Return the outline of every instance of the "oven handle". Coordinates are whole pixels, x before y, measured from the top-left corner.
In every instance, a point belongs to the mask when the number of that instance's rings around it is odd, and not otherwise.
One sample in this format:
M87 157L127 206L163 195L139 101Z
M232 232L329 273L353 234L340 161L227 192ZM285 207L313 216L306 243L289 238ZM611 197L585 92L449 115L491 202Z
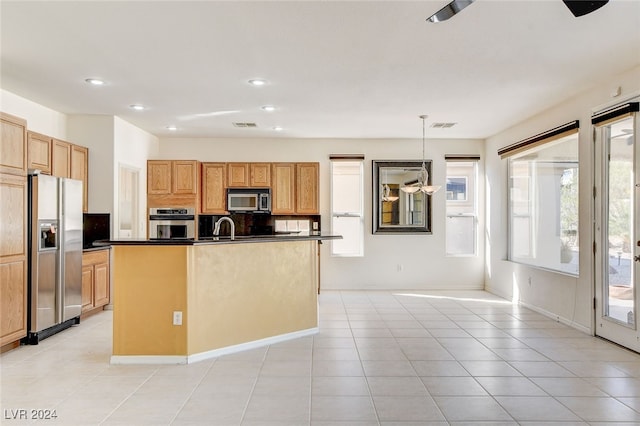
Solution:
M195 216L193 215L150 215L148 220L195 220Z

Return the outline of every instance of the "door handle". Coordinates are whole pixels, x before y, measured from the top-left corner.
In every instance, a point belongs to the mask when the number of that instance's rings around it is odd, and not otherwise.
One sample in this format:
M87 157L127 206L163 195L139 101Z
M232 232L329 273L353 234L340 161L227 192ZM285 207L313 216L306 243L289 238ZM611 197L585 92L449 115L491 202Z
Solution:
M636 255L635 257L634 255L634 261L639 262L640 262L640 255Z

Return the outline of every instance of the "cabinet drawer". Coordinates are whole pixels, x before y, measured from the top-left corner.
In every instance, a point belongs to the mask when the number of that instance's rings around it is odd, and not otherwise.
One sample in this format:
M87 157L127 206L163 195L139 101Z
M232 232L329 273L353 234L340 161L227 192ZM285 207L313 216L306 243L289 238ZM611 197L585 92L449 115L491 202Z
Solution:
M82 264L84 266L88 266L96 264L105 263L109 263L109 257L110 249L105 249L103 250L96 250L83 253L83 257Z

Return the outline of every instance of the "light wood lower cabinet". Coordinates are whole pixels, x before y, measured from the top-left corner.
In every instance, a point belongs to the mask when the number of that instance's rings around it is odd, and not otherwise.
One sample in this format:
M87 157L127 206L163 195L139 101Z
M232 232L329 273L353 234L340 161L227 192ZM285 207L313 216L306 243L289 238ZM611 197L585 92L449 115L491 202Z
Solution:
M84 314L96 310L100 310L109 303L110 299L109 295L110 291L110 249L98 250L83 253L82 270L82 313Z

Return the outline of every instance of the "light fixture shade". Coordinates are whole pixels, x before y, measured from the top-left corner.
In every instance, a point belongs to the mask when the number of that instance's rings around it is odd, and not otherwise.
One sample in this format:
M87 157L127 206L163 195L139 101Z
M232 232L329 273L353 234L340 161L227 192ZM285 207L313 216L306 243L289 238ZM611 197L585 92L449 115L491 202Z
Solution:
M439 185L429 185L427 186L422 186L420 189L420 190L428 195L431 195L439 190L442 187Z
M420 186L415 186L417 185L411 186L407 186L405 185L400 188L403 192L411 194L418 192L420 190Z
M422 165L417 175L417 181L415 181L411 184L406 184L400 188L401 190L407 193L413 193L420 191L428 195L431 195L439 190L441 186L435 185L428 185L429 178L429 174L426 168L425 151L426 129L426 122L427 115L420 115L419 117L422 121L423 132L422 135Z

